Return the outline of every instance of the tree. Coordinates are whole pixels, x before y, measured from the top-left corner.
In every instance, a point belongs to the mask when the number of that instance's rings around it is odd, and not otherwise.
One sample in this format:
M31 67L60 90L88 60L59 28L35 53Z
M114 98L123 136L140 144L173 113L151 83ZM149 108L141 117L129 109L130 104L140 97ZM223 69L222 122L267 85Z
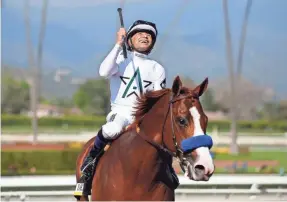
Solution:
M73 99L75 105L82 109L85 113L93 115L105 115L109 112L110 108L109 96L108 81L104 79L90 79L80 86L76 93L74 94Z
M183 76L182 81L184 86L185 86L189 88L195 88L196 87L196 83L189 77L187 76Z
M201 101L203 106L205 110L210 111L216 111L221 109L220 105L215 101L213 93L213 90L207 89L205 93L203 94L202 101ZM197 86L195 82L190 78L187 76L183 76L182 81L184 86L185 86L189 88L193 88L192 89L196 87Z
M254 120L258 118L255 112L253 111L257 111L259 106L263 106L263 104L272 101L275 95L273 91L268 88L261 87L252 81L248 80L241 75L241 79L237 81L236 85L237 93L237 107L238 111L236 115L237 115L237 119L242 120ZM213 89L216 94L214 94L214 98L220 105L228 110L229 116L231 111L232 105L232 95L228 83L229 83L227 79L221 79L214 83Z
M204 109L208 111L216 111L221 110L222 107L215 101L214 97L213 90L207 89L203 95L202 100L201 102Z
M287 100L283 100L279 102L268 102L264 103L263 107L259 110L258 111L258 115L260 119L263 119L271 121L282 120L287 120Z
M237 154L239 153L239 149L237 143L237 110L237 105L236 100L237 102L236 95L236 84L233 63L233 57L232 44L230 28L229 21L228 6L228 2L227 0L223 0L223 8L224 24L225 32L226 52L226 59L229 75L230 82L231 100L231 106L230 110L231 116L231 128L230 126L231 139L230 150L231 154Z
M46 29L46 23L48 4L48 0L44 0L41 15L41 24L39 36L39 41L37 49L37 61L35 61L35 58L32 44L31 35L30 21L29 16L30 3L29 0L26 0L24 4L24 18L26 34L27 52L28 59L29 63L29 66L31 70L31 76L30 80L31 88L31 109L33 113L32 121L33 135L33 143L37 143L38 127L38 116L37 118L38 105L40 97L40 79L42 62L43 48L44 41Z
M278 119L282 120L286 120L287 122L287 100L283 100L279 102L279 104L278 109L279 107L278 114Z
M55 105L62 108L70 108L74 106L74 103L72 99L66 98L58 98L49 102L51 103L49 104Z
M10 76L4 76L6 77L2 77L2 90L1 103L1 107L2 113L20 114L22 110L28 110L29 108L30 96L28 83L24 81L18 81L14 79Z

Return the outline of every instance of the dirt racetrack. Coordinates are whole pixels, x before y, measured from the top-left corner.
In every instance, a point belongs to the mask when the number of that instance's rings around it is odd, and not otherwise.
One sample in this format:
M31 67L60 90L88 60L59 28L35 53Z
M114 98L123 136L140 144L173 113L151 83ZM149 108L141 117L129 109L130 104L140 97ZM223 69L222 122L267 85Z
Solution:
M1 148L3 151L8 150L13 150L15 151L20 150L24 151L22 150L63 150L67 148L69 148L69 144L65 143L54 143L56 144L48 143L40 143L36 144L28 143L21 143L17 142L19 143L7 144L1 144Z
M26 143L16 142L18 143L5 144L1 144L2 150L3 151L11 150L15 151L19 150L23 151L28 150L55 150L59 151L73 147L75 147L80 148L82 144L64 143L37 143L39 144ZM279 162L274 160L273 161L267 160L254 160L250 161L236 161L237 165L237 166L241 166L245 163L247 163L248 167L260 167L263 165L274 167L278 166ZM215 166L218 168L222 168L231 167L235 161L231 160L214 160ZM177 162L175 160L174 165L176 172L180 172L181 170Z

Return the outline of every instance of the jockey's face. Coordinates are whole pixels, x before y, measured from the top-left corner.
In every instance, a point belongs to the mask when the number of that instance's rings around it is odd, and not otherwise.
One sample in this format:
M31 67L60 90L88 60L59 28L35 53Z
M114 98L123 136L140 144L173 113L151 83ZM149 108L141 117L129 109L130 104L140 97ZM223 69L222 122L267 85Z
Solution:
M152 37L149 33L143 32L137 32L137 33L133 35L131 39L133 46L136 50L140 52L144 52L148 50L151 47L152 43Z

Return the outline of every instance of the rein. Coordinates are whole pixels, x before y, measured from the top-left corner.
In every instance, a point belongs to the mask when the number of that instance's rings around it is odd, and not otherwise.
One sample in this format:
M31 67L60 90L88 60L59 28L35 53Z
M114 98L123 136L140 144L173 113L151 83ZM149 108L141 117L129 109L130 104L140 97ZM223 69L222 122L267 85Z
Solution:
M185 160L184 155L185 152L178 146L178 143L176 139L174 127L174 121L172 109L173 109L173 103L174 103L183 99L189 98L191 97L197 99L198 99L198 96L194 94L188 94L190 95L176 97L175 99L172 99L172 97L170 97L169 106L168 110L166 114L165 119L162 130L162 145L155 142L140 132L138 133L140 137L153 146L158 149L178 159L182 170L184 171L183 165L182 165ZM169 150L164 142L164 129L168 115L170 112L170 117L172 132L172 137L176 152L173 152Z

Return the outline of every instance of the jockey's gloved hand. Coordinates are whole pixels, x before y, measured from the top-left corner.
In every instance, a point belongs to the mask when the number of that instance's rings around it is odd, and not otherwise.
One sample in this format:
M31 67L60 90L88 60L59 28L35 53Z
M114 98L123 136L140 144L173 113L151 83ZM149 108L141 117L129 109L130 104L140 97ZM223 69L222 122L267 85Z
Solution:
M118 32L117 31L117 36L116 43L121 46L123 45L126 35L126 32L124 28L120 28Z

